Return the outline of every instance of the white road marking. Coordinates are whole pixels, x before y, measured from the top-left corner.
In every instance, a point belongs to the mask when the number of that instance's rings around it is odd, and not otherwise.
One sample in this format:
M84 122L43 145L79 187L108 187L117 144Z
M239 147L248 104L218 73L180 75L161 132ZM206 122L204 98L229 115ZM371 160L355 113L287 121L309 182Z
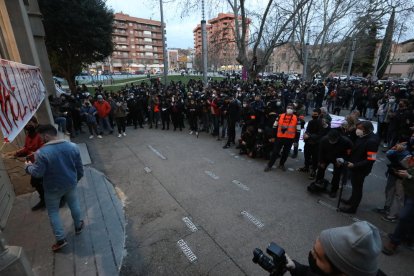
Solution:
M292 168L288 168L288 170L293 172L295 170Z
M264 225L261 221L257 219L252 215L246 211L242 211L241 214L242 215L245 217L259 228L263 228L264 226Z
M164 156L156 149L150 145L148 145L149 150L150 149L158 156L163 160L164 160L168 159Z
M244 184L237 180L233 180L232 183L236 184L237 186L246 191L249 191L250 190L249 187L248 187Z
M196 232L198 229L191 220L187 217L183 217L182 219L183 221L192 232Z
M152 172L150 168L148 167L144 167L144 171L147 173L151 173Z
M236 155L233 157L237 159L241 156Z
M182 238L181 240L177 241L177 244L180 248L184 254L188 259L191 262L193 262L197 260L197 259L196 255L195 255L187 244Z
M205 171L206 174L215 180L218 180L220 178L212 172L210 171Z

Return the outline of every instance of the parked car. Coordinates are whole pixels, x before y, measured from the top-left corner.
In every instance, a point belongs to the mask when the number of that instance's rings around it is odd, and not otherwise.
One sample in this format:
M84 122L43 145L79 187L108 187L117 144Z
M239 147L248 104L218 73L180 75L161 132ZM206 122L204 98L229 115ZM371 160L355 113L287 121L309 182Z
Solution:
M349 81L351 82L360 83L367 82L367 79L362 77L356 76L350 76Z

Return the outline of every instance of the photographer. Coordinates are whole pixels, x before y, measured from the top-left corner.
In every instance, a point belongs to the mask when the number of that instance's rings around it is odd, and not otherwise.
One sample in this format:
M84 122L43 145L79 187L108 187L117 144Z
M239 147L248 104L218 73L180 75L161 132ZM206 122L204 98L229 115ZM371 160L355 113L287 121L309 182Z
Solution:
M379 231L375 226L365 221L360 221L348 226L326 229L321 232L309 254L309 266L303 265L287 257L287 268L292 276L330 275L365 276L386 275L378 269L378 256L381 250L382 244Z

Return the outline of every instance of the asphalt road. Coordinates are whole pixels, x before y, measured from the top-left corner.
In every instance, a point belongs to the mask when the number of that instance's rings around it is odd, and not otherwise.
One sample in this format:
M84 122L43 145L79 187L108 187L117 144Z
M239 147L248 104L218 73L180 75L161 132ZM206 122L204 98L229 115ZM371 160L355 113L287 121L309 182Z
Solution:
M307 263L307 255L320 231L327 228L351 224L356 220L367 220L377 226L383 234L392 231L395 225L381 220L379 215L371 211L375 207L383 205L385 181L385 160L381 153L372 173L366 180L363 200L355 217L338 213L333 209L337 202L324 195L317 196L308 194L305 187L310 183L305 174L296 171L303 163L303 155L299 154L299 159L288 159L286 166L289 171L283 172L274 168L271 172L264 173L265 161L241 156L235 148L222 149L224 142L218 142L209 134L201 133L198 139L186 131L163 131L159 129L128 129L126 137L106 136L102 140L86 140L94 166L105 173L110 180L125 197L125 207L127 218L126 254L120 275L265 275L269 274L252 262L252 252L257 246L264 251L269 242L274 241L286 250L291 257L303 263ZM414 270L414 252L401 248L396 256L388 257L381 254L380 259L381 268L389 275L411 275ZM348 187L344 192L346 198L350 191Z

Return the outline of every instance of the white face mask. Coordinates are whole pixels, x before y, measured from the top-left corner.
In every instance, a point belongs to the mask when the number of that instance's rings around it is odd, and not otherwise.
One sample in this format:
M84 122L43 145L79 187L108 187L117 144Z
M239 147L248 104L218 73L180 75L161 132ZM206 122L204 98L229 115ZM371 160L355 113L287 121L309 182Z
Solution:
M281 106L281 102L276 102L277 107L278 106Z
M362 137L364 134L363 130L359 129L355 129L357 130L355 132L358 137Z
M293 109L289 109L291 108L287 109L286 113L290 115L293 114Z
M395 101L395 99L389 99L389 103L394 103Z

